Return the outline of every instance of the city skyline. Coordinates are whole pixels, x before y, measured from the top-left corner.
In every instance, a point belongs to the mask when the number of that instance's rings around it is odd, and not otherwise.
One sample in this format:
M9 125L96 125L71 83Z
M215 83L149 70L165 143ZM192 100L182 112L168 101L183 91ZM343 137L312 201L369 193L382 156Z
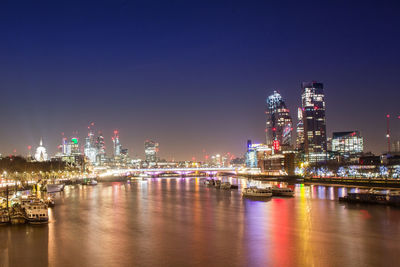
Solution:
M398 5L378 6L366 1L362 5L338 3L321 6L306 3L283 7L259 3L250 5L226 3L220 4L169 3L159 5L118 2L102 2L95 5L83 4L77 10L72 3L64 3L61 12L56 5L34 4L19 6L12 3L3 3L0 13L1 29L4 34L0 43L0 87L2 91L0 149L1 154L27 154L27 145L36 148L41 137L50 155L55 153L61 139L60 134L78 131L83 145L87 124L94 120L103 132L109 156L112 149L111 135L116 128L121 132L121 141L131 156L144 156L143 142L148 138L160 142L160 157L180 159L202 158L204 148L208 153L229 152L242 157L248 139L262 143L265 139L265 98L277 90L285 100L294 124L297 108L301 106L301 82L315 80L323 83L325 91L327 136L332 138L332 132L359 130L364 138L365 150L379 154L386 150L386 114L392 114L391 127L393 142L399 139L400 122L397 102L399 97L397 68L399 39L396 33L399 23L396 17ZM303 14L323 14L323 19L317 23L303 19ZM386 40L384 47L380 40Z

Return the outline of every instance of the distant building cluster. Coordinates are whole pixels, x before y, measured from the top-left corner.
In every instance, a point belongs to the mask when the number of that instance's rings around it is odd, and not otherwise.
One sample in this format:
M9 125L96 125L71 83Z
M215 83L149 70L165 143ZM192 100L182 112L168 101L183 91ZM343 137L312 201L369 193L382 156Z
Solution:
M248 139L246 152L243 158L237 158L229 153L209 155L203 150L204 160L199 161L195 159L177 162L173 160L168 161L159 157L159 142L149 139L144 142L144 158L130 158L127 148L122 147L118 130L113 131L112 139L112 151L107 156L104 134L100 131L95 131L94 122L89 125L87 134L82 145L76 133L68 138L63 134L59 152L52 160L59 160L75 166L95 168L127 167L132 168L206 167L223 167L234 166L240 168L244 166L251 169L256 169L267 175L296 175L327 176L338 175L374 177L377 175L391 177L400 177L400 141L390 142L390 134L389 127L387 132L388 144L388 154L377 156L370 153L364 153L364 139L359 130L354 130L339 132L333 132L331 137L327 136L326 108L324 86L322 82L302 82L299 94L301 106L297 108L297 117L293 120L290 112L282 96L278 91L274 91L266 99L265 143L254 143ZM42 138L33 156L30 155L30 145L28 158L37 161L45 161L50 160L45 147Z
M400 141L389 143L388 153L381 156L376 156L370 153L364 153L364 139L359 130L354 130L342 132L333 132L332 137L327 137L326 122L326 107L323 83L315 82L302 82L301 87L301 106L297 110L297 120L294 127L293 120L282 96L275 90L266 100L266 143L253 143L249 140L247 144L247 149L245 160L247 168L259 168L264 175L290 175L329 176L386 177L400 177ZM388 127L388 143L390 137Z
M102 131L95 131L93 122L88 127L88 132L83 144L81 144L77 134L73 134L72 137L66 137L63 132L61 143L59 146L59 152L54 157L50 158L48 155L42 139L41 139L34 155L30 156L30 145L28 148L29 150L28 159L41 162L50 160L55 161L62 161L76 167L80 167L85 170L88 167L104 167L125 166L129 166L135 163L135 161L129 158L128 150L127 148L123 148L120 142L119 131L115 130L111 139L113 147L111 155L107 157L106 150L105 139Z
M283 98L276 90L266 99L266 140L265 144L252 144L250 140L248 143L246 157L246 166L250 168L261 168L263 172L271 175L290 174L294 174L296 165L299 162L315 163L322 162L326 162L334 158L341 158L345 160L350 160L360 156L363 152L363 138L359 131L339 132L334 132L332 138L327 138L326 121L325 111L326 107L324 89L323 83L315 82L303 82L301 85L301 106L297 111L297 121L294 126L292 118ZM294 139L294 132L297 137Z

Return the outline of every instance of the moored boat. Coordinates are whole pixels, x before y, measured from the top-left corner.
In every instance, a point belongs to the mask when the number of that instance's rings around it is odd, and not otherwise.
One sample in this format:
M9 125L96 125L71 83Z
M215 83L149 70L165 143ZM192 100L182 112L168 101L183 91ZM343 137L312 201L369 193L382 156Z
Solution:
M221 189L227 189L225 190L230 189L231 189L232 185L228 182L223 182L225 183L221 183L220 188Z
M271 188L264 188L250 187L248 188L244 188L242 192L242 195L245 197L272 197L272 192Z
M52 196L48 196L47 199L44 200L44 203L49 207L54 207L55 205L55 201L53 197Z
M273 196L278 196L293 197L294 195L294 191L290 188L286 188L272 187L272 192Z
M48 213L48 209L46 204L40 201L38 202L33 202L27 205L25 209L25 217L26 221L32 224L41 224L48 223L48 218L49 220Z
M212 179L206 179L204 183L209 186L215 186L216 182L216 180L211 178Z
M21 207L19 205L14 207L13 207L10 213L10 220L11 224L24 224L26 222L25 215Z
M83 185L97 185L98 183L96 179L87 179L89 180L85 180L82 184Z
M205 185L210 185L208 186L212 185L213 180L206 179L204 182Z
M61 183L59 184L47 184L46 187L48 193L52 193L59 192L63 191L64 189L65 184Z
M20 206L22 209L23 210L31 203L36 202L40 202L40 201L37 197L33 195L28 195L30 196L24 196L20 198Z
M400 192L398 191L381 191L371 188L370 190L366 191L357 192L349 193L344 197L339 197L339 201L354 203L380 204L399 206L400 206Z
M0 209L0 225L7 224L10 222L10 217L7 209Z

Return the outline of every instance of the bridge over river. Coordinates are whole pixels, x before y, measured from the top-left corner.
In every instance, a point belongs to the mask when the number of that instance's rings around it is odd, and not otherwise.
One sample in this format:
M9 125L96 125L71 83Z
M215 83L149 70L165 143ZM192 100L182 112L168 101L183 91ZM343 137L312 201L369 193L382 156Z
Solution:
M109 170L99 176L108 176L112 175L119 176L135 175L146 174L150 176L157 176L165 174L178 174L184 176L191 174L196 174L205 173L208 175L215 175L219 173L223 173L236 175L238 172L238 168L228 167L201 167L197 168L156 168L134 169L117 169Z

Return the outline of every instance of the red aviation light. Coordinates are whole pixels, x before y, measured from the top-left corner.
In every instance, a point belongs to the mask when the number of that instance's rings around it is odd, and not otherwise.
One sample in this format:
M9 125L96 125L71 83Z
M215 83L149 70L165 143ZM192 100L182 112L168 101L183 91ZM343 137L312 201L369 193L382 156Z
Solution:
M276 152L277 151L280 149L280 144L278 140L274 140L273 143L273 148Z

